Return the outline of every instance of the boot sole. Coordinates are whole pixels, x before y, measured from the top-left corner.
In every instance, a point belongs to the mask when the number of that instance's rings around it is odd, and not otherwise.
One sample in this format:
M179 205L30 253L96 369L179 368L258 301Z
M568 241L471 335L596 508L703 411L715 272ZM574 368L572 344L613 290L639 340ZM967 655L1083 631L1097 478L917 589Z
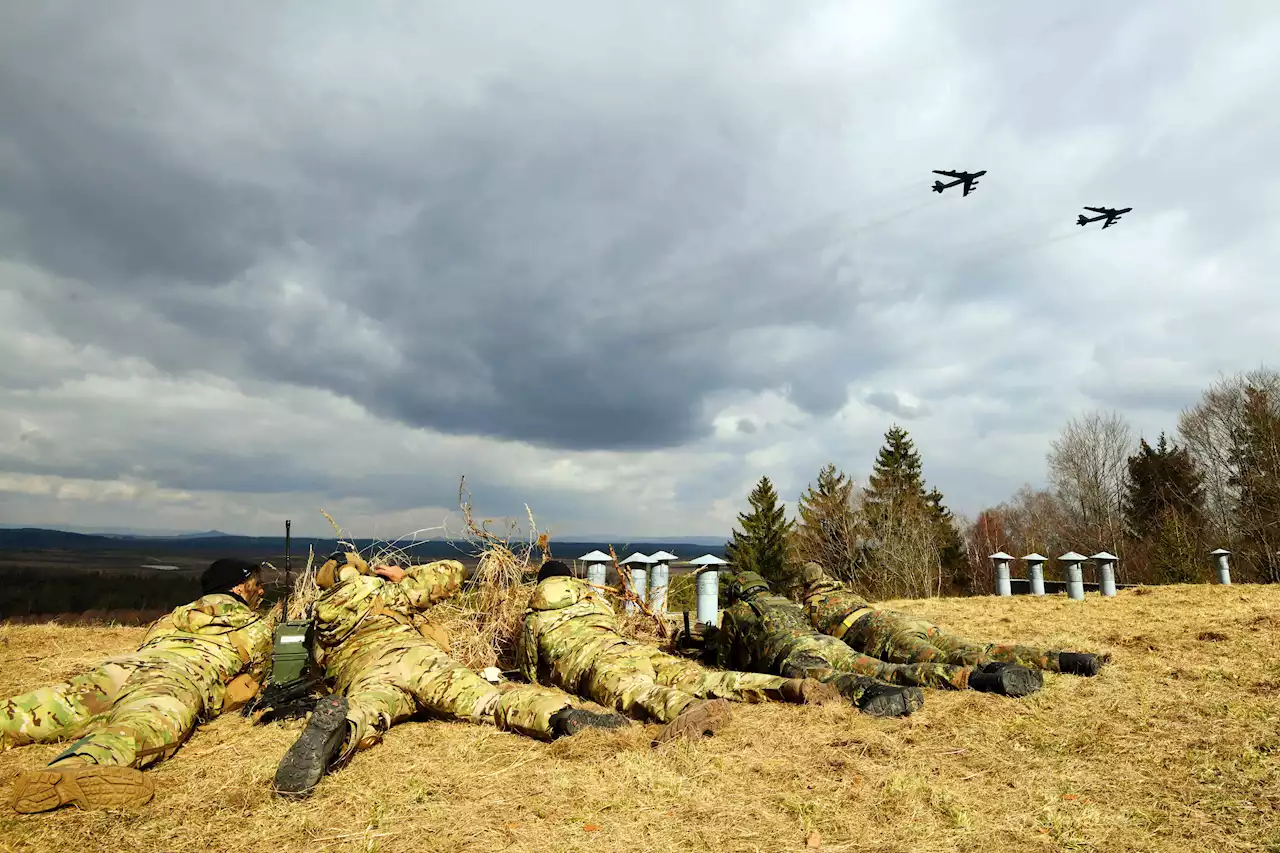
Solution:
M302 735L290 748L282 760L275 775L274 786L277 793L288 798L304 798L310 795L327 770L329 762L336 752L335 739L340 743L346 728L347 703L344 697L327 697L318 703Z
M85 809L132 808L144 805L154 797L154 786L150 778L137 769L128 767L104 765L79 765L62 769L49 769L21 774L15 784L13 806L16 812L26 814L49 811L65 805L73 805Z
M1004 695L1015 698L1026 696L1036 692L1043 686L1043 678L1039 673L1025 668L1015 667L1000 670L1000 677Z
M730 703L724 699L716 699L700 703L686 710L659 732L655 742L661 743L680 738L695 740L711 736L730 721L732 713Z
M919 687L907 687L898 692L880 695L873 698L859 709L862 713L878 717L901 717L910 715L924 705L924 693Z

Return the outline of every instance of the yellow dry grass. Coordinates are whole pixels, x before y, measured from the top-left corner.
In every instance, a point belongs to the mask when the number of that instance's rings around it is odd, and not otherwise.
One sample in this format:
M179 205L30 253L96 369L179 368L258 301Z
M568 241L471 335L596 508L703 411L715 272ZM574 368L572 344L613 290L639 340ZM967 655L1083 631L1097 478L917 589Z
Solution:
M1116 600L970 598L894 603L975 637L1029 641L1113 653L1113 663L1095 680L1049 675L1043 692L1024 700L930 690L924 709L907 720L876 720L843 707L739 706L730 728L705 743L650 748L648 726L613 735L590 733L549 745L482 726L434 721L406 723L322 784L312 799L295 805L272 797L269 786L277 762L301 728L296 721L257 728L235 715L206 724L172 759L152 770L159 791L153 802L135 813L62 811L29 817L0 810L0 849L30 851L460 851L557 851L796 850L859 851L1280 851L1280 587L1180 586L1122 592ZM137 643L139 628L0 627L0 696L63 679ZM28 747L0 755L0 784L52 758L58 746Z

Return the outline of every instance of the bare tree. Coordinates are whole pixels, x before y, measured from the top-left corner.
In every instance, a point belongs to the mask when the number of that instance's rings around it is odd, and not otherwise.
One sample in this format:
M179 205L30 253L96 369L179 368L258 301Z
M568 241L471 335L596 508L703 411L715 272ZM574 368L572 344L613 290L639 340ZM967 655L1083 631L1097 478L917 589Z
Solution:
M1005 551L1018 558L1034 552L1047 556L1050 565L1056 565L1056 557L1072 547L1072 526L1067 509L1054 492L1024 485L1012 498L994 507L983 510L966 530L965 545L975 591L994 591L994 569L989 555L997 551Z
M1104 548L1120 553L1124 530L1123 507L1127 483L1127 460L1135 441L1133 429L1119 413L1095 411L1070 421L1057 440L1052 443L1048 456L1050 482L1066 512L1071 533L1077 538L1075 547Z
M902 501L888 519L879 526L877 538L866 545L869 559L863 560L858 572L857 587L871 598L914 598L940 595L943 581L942 552L938 539L936 517L922 501Z
M855 482L832 464L822 467L816 483L811 483L797 503L797 523L792 530L792 553L797 564L812 560L820 563L832 577L851 583L856 581L858 546L865 536L861 515L862 491Z
M1221 378L1205 391L1200 401L1180 414L1178 430L1183 445L1187 447L1204 475L1205 513L1216 534L1225 541L1233 541L1240 535L1242 522L1241 485L1243 481L1240 464L1243 457L1241 441L1248 425L1247 388L1252 387L1261 391L1273 400L1280 400L1280 372L1261 368L1242 374Z

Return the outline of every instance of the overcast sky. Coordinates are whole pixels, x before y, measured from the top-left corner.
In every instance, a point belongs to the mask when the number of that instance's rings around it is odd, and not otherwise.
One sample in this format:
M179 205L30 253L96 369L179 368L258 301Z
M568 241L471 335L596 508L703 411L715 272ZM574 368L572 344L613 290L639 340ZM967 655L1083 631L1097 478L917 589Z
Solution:
M767 473L790 504L828 460L863 480L889 426L907 427L923 457L926 479L967 515L1045 477L1045 449L1070 416L1115 407L1153 436L1218 375L1276 363L1280 296L1280 6L1270 0L1109 2L720 2L106 3L0 0L0 523L277 532L286 516L299 534L326 533L321 507L356 535L388 537L442 524L465 473L481 514L534 512L554 536L727 534L753 483ZM990 170L973 194L931 193L932 169ZM1135 208L1111 229L1074 225L1082 205Z

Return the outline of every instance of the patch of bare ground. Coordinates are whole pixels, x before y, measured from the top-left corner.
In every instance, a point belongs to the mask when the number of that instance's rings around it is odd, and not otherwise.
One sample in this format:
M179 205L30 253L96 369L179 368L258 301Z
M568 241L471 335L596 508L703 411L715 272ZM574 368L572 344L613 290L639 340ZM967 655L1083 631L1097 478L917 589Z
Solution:
M20 851L461 851L891 851L1278 851L1280 842L1280 665L1272 614L1280 612L1280 587L1172 586L1122 592L1115 600L1014 597L891 602L976 638L1009 639L1112 654L1112 663L1094 680L1048 674L1043 692L1023 700L929 690L925 708L907 720L877 720L843 707L736 706L734 722L715 739L651 748L652 726L545 744L480 726L432 721L405 723L324 783L311 800L291 804L272 797L269 785L277 763L302 726L296 722L254 727L237 715L206 724L172 759L152 770L158 789L153 803L133 813L63 811L26 817L0 810L0 849ZM0 627L0 696L41 686L135 647L142 629L38 626ZM58 753L52 744L0 754L0 785ZM461 610L451 610L448 621L465 629Z

